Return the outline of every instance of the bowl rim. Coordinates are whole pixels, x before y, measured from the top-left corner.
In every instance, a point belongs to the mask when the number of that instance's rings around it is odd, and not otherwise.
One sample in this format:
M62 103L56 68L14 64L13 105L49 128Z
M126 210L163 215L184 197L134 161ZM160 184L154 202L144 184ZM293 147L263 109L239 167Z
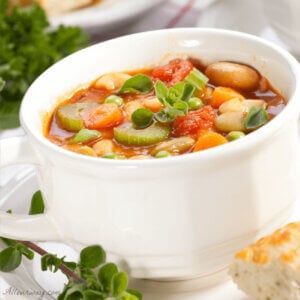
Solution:
M27 134L31 137L39 144L46 148L57 155L72 160L80 161L85 164L98 165L109 168L124 168L159 167L163 168L171 165L175 165L192 163L196 160L207 160L221 158L243 151L247 151L251 148L262 142L266 137L270 136L281 127L281 123L286 119L290 119L295 114L299 115L300 105L296 100L296 94L300 92L300 67L298 62L290 53L271 42L253 35L236 31L222 29L208 28L175 28L173 29L165 29L149 31L127 35L98 43L76 52L59 61L44 72L35 80L27 91L24 97L21 105L20 114L21 124ZM34 83L42 77L46 73L51 72L53 67L64 62L67 59L75 59L79 53L89 52L91 48L95 47L104 46L109 43L116 40L122 41L127 39L138 38L151 35L156 35L170 33L181 34L186 31L207 34L211 33L226 36L231 36L249 40L261 44L266 47L270 48L281 55L289 65L291 71L295 78L295 85L291 96L283 111L273 119L262 127L248 135L242 139L216 147L210 148L202 151L175 156L171 156L163 159L156 159L132 160L128 159L120 160L100 159L97 157L87 156L73 152L56 145L48 140L42 133L38 134L34 134L26 121L26 116L24 116L24 108L30 100L30 95L33 88L36 89Z

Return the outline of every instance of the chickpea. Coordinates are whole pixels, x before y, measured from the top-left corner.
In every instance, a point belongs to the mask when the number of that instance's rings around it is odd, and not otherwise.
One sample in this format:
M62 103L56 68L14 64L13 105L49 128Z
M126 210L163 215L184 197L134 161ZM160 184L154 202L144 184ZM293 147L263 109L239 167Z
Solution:
M205 73L210 79L212 83L218 86L230 87L235 89L248 90L253 90L257 88L259 84L260 77L257 71L250 67L242 64L237 63L225 62L217 62L209 65L206 69Z
M104 88L108 90L114 90L120 88L126 80L127 80L132 77L131 76L127 74L123 73L109 73L100 77L94 84L96 88Z

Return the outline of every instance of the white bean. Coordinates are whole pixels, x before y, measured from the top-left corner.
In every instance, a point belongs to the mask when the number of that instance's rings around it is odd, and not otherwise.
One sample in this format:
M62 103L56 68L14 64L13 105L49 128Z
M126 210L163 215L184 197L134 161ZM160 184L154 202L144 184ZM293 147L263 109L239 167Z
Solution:
M250 67L242 64L237 63L225 62L217 62L211 64L207 67L205 72L208 77L212 83L218 86L222 86L245 90L253 90L257 88L259 84L260 77L257 71Z
M218 116L215 121L215 125L219 130L224 132L237 131L243 131L245 130L244 121L245 113L243 112L227 112Z
M104 88L108 90L114 90L120 88L126 80L127 80L132 77L131 76L127 74L123 73L109 73L100 77L94 84L96 88Z
M95 152L97 156L102 156L107 153L114 152L114 145L112 141L108 139L104 139L99 141L93 145L93 149Z
M194 145L195 141L193 138L187 137L182 137L178 138L175 138L171 140L162 142L153 149L151 153L154 157L158 152L162 151L166 151L170 153L176 154L180 154L187 151Z

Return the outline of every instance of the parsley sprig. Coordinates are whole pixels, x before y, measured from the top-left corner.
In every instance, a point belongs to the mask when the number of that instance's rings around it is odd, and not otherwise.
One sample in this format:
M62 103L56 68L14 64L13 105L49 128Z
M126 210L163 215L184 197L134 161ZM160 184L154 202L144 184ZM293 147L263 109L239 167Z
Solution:
M72 27L60 26L56 29L51 29L44 10L36 4L24 8L14 7L10 12L8 9L8 0L0 0L0 89L6 83L0 95L0 130L19 126L19 120L18 116L21 100L31 83L47 68L62 58L88 45L88 38L79 27Z

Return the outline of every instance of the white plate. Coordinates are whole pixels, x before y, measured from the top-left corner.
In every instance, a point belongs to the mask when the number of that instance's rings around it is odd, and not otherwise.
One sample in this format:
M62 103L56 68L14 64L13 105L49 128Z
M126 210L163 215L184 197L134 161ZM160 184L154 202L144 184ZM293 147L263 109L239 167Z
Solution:
M65 280L65 276L58 272L54 274L49 272L42 272L40 269L40 260L37 254L35 260L31 262L24 260L22 267L13 273L0 273L0 299L16 299L14 294L8 294L9 289L13 292L17 288L21 293L26 292L24 297L18 296L18 300L32 299L55 299L47 294L41 298L40 295L43 290L53 295L52 291L61 291ZM144 300L241 300L252 300L240 292L237 288L230 280L224 284L201 290L197 290L197 280L187 282L163 283L143 281L137 282L134 287L142 290L153 291L152 293L144 292ZM28 167L22 169L18 168L18 174L11 179L7 184L0 189L0 206L2 210L12 209L14 213L27 213L32 194L38 189L37 179L33 169ZM72 249L66 245L55 243L43 243L42 247L53 253L63 256L66 255L69 260L77 260L78 254ZM194 292L175 292L179 290L185 289L188 285ZM30 297L26 295L27 291L31 292ZM296 220L298 216L294 216L291 220Z
M142 15L161 3L166 0L102 0L100 3L92 6L55 16L50 17L50 22L54 27L60 24L69 25L75 25L80 26L87 31L94 33L103 33L128 23L142 16Z

